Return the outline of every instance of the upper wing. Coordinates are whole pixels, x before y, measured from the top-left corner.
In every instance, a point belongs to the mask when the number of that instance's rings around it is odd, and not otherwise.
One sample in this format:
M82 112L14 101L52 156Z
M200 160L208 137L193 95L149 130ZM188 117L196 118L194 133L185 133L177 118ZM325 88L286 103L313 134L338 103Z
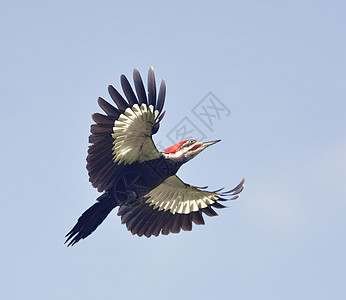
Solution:
M210 216L215 216L218 214L210 207L221 208L226 207L217 201L232 200L238 198L238 195L243 189L245 178L233 189L229 191L219 193L220 190L212 192L205 191L193 186L188 185L184 183L175 175L168 178L160 185L148 193L143 201L138 205L133 207L124 205L119 208L118 215L120 215L122 223L126 223L128 229L132 234L143 235L150 237L151 235L158 236L160 232L165 235L171 233L177 233L182 229L189 232L192 228L192 220L196 225L204 224L202 212Z
M158 158L160 155L151 137L154 134L158 131L160 122L165 114L162 111L164 104L166 87L164 79L161 83L158 97L156 97L156 86L153 68L150 68L148 76L148 98L141 77L137 69L134 70L133 75L137 97L124 74L121 77L121 85L127 100L127 102L112 85L108 88L110 95L117 107L115 107L101 98L97 99L99 104L107 115L96 113L91 116L96 124L91 125L91 134L88 141L93 144L89 147L87 159L87 169L89 172L89 179L94 187L97 187L99 191L107 190L112 184L117 172L124 165L136 162L140 163L152 159Z

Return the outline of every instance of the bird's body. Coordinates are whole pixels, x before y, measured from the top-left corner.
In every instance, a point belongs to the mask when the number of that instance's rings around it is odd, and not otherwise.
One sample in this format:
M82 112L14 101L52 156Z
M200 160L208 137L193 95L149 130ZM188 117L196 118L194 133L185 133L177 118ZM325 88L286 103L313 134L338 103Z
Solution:
M131 201L134 196L136 200L143 197L151 190L152 190L164 182L164 180L171 176L176 174L178 170L183 163L182 159L168 159L161 155L160 157L152 160L141 163L135 163L130 166L123 166L117 176L117 178L113 185L108 192L119 204L123 204L127 201Z
M125 76L121 75L121 82L127 101L110 85L109 92L117 107L111 105L100 97L98 102L107 115L97 114L92 115L96 124L92 125L89 140L92 144L89 148L87 160L90 182L103 194L98 198L96 203L83 213L74 227L67 235L68 245L72 245L91 234L115 207L119 206L118 214L131 232L140 236L144 235L148 237L172 232L176 233L181 230L192 230L192 221L196 224L204 224L202 212L210 216L217 215L211 207L221 208L225 207L217 201L236 199L243 188L244 179L236 188L227 192L214 191L210 192L183 183L176 175L179 168L206 148L219 141L205 142L199 142L195 140L185 140L168 148L163 152L158 151L151 137L158 131L160 122L164 115L163 108L165 97L165 81L162 81L157 99L156 98L156 87L153 69L151 67L148 77L148 98L143 83L138 71L134 69L134 79L137 98Z

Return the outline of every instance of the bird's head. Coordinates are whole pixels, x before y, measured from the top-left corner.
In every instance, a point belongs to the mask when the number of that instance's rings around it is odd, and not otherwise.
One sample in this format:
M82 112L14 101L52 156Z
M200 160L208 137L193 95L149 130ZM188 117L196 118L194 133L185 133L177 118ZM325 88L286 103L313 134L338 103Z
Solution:
M165 149L164 152L168 157L183 158L184 162L186 162L192 159L193 158L205 149L210 146L222 140L218 140L206 142L200 142L196 140L190 139L178 143L172 146Z

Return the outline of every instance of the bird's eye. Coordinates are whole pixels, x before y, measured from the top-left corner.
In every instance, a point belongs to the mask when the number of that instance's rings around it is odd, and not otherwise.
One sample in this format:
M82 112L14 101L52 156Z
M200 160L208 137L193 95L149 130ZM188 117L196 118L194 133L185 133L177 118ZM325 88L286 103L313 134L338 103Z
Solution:
M183 146L182 145L183 148L188 147L195 143L195 141L193 140L188 140L188 142L187 140Z

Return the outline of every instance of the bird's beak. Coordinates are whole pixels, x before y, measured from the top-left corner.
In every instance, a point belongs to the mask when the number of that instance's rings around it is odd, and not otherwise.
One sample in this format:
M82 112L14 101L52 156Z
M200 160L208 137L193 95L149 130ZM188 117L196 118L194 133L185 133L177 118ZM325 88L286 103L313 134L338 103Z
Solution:
M222 140L213 140L215 141L203 142L202 146L203 144L203 148L206 148L212 145L221 141Z
M186 155L186 161L190 160L191 159L197 155L205 149L210 146L216 143L222 141L220 140L214 140L216 141L202 142L198 142L190 149L189 150Z

